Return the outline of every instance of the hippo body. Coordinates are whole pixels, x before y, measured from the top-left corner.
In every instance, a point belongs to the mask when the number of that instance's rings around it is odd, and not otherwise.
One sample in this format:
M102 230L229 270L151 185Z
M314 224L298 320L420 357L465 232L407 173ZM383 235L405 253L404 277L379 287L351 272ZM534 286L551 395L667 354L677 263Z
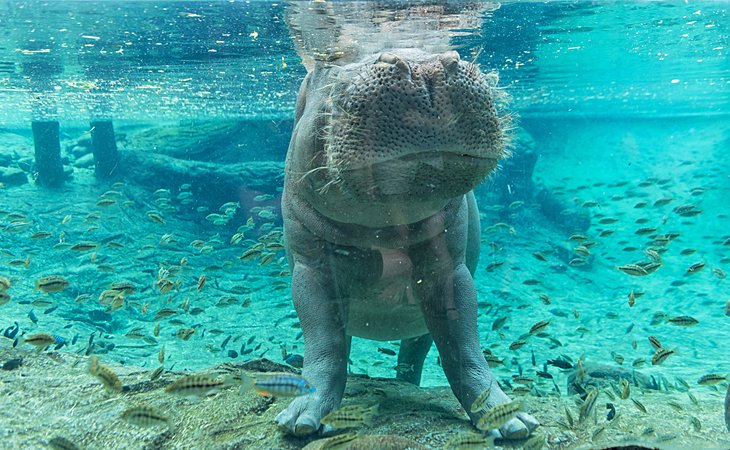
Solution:
M276 419L282 428L299 436L319 430L321 417L340 406L345 387L351 335L378 340L402 339L398 364L411 369L396 375L417 385L427 352L434 341L453 392L467 411L476 397L487 388L493 389L485 409L510 400L497 384L482 355L477 334L477 301L473 278L479 251L479 217L472 189L490 173L505 154L504 122L495 109L496 77L483 75L475 65L461 61L455 51L435 55L412 49L395 49L340 66L318 62L303 81L296 107L295 126L286 161L286 177L282 203L289 264L292 270L292 295L305 340L304 375L317 390L314 394L295 399ZM522 438L538 424L533 417L521 412L499 430L505 438ZM469 413L473 423L485 412Z

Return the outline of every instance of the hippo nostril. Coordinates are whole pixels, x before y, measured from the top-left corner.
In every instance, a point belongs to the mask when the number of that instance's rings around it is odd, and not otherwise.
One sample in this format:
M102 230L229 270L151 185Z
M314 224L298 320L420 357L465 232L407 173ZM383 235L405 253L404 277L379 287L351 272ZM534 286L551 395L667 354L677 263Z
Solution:
M451 74L455 73L455 72L458 67L459 62L460 58L459 54L455 51L449 51L444 53L439 56L440 61L446 72Z
M410 75L410 69L407 63L401 58L395 54L388 52L383 52L379 57L377 62L381 62L395 65L399 70L405 74Z

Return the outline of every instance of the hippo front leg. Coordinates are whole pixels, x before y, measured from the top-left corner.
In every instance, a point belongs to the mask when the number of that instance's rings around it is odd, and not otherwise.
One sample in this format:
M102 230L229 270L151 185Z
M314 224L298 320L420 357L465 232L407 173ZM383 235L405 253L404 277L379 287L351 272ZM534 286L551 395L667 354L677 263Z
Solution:
M345 337L344 322L346 315L346 305L340 304L329 288L333 284L327 280L325 275L300 263L295 263L292 277L292 293L294 305L300 321L305 343L303 375L316 389L314 393L294 399L287 408L275 418L282 430L301 436L312 434L319 429L321 418L339 406L345 389L349 348L349 340Z
M464 263L458 265L452 273L444 276L441 281L421 293L423 300L422 306L427 325L439 352L443 368L454 394L475 424L484 411L470 412L473 401L486 389L491 387L491 393L485 409L510 401L509 397L502 391L490 370L482 354L477 333L477 298L472 276ZM499 429L501 437L508 439L523 439L540 424L529 414L521 412Z

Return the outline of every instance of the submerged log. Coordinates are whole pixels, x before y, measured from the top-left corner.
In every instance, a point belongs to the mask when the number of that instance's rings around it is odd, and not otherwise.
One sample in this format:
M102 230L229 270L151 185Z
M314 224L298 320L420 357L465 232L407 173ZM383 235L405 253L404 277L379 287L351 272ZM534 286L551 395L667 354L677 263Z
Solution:
M64 171L60 153L60 129L58 121L53 120L49 121L32 121L32 131L34 140L35 154L35 165L37 173L36 182L40 185L46 187L59 187L63 185L64 181Z
M165 187L175 187L185 183L193 185L196 191L202 193L211 200L219 198L225 199L238 198L245 190L271 194L277 194L277 187L283 186L284 170L284 162L267 161L226 164L184 160L141 150L124 150L119 152L119 167L116 174L129 181L154 188Z
M730 431L730 383L727 387L727 394L725 394L725 428L727 428L727 431Z
M95 163L95 172L96 176L103 179L111 177L116 169L118 162L118 153L112 121L110 120L91 121L91 142Z

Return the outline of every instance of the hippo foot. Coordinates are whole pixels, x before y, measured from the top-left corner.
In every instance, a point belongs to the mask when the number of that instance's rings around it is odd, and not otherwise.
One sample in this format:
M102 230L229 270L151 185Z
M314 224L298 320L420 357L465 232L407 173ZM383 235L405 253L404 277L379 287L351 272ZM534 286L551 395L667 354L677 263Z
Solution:
M336 408L336 403L331 399L327 399L316 393L296 398L289 405L289 406L277 415L276 420L278 427L282 432L292 434L299 437L306 436L313 434L319 430L321 418ZM327 432L330 427L325 426L323 432Z
M516 417L510 420L498 430L492 430L489 434L501 439L514 440L525 439L539 426L539 422L534 417L527 413L521 412L516 415Z

